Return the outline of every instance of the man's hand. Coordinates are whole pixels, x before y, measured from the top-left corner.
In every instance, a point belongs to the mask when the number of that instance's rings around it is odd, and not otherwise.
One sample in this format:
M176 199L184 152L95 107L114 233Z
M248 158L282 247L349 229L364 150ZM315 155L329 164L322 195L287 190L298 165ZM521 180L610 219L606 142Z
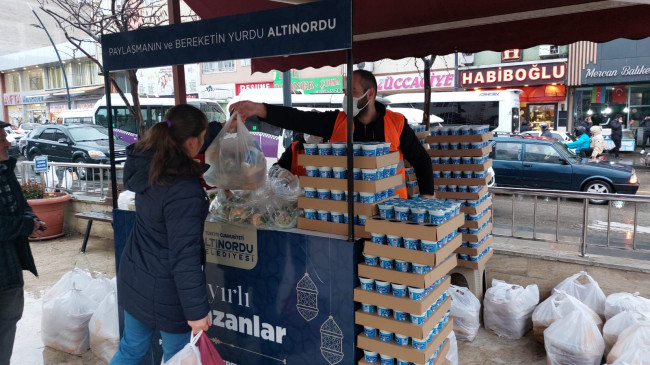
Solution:
M192 328L192 334L194 335L198 333L202 330L204 331L204 332L208 330L211 324L209 315L206 316L206 317L200 320L192 321L187 321L188 325Z
M249 101L241 101L235 103L231 105L229 111L231 115L235 111L239 112L243 121L252 116L257 116L260 118L266 118L267 113L265 105L261 103L257 103Z
M41 236L43 231L44 232L47 228L47 224L45 222L35 219L34 220L34 227L32 232L29 236Z

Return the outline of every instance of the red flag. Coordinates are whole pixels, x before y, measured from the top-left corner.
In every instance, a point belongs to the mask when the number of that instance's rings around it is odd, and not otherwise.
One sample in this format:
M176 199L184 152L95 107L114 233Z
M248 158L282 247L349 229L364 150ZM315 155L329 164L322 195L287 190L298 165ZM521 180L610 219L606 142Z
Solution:
M625 85L621 85L617 86L614 86L612 90L612 103L626 103L627 101L626 89Z

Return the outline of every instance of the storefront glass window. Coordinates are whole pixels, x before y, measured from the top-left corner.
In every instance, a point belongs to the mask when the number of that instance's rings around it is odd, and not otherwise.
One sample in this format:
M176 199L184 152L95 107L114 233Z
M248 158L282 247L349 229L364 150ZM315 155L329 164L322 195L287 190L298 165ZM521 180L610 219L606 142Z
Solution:
M5 79L6 91L8 93L16 93L20 92L20 75L17 71L13 73L9 73L5 75Z
M551 131L556 129L555 123L557 111L557 104L536 104L530 103L526 105L527 111L527 117L530 123L532 128L536 130L541 130L539 126L542 123L547 123Z
M23 72L23 90L28 91L43 90L43 71L39 68L40 69L29 70Z
M574 95L574 110L573 114L574 126L587 116L591 116L594 125L606 124L610 118L612 118L617 114L623 115L623 121L627 126L628 118L628 88L623 85L616 86L601 86L585 88L577 88Z
M631 120L639 121L645 118L646 115L650 114L650 85L640 85L636 86L630 86L629 89L630 102L629 109L629 116Z

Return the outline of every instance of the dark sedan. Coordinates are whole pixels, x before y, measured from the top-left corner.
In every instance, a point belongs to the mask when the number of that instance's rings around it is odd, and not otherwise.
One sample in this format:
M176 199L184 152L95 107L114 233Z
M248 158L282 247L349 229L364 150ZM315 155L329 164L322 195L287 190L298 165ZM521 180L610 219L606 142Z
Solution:
M48 125L39 126L28 136L24 138L25 146L22 152L27 159L32 160L36 156L47 155L49 161L63 162L106 164L110 163L109 139L108 131L105 127L84 124L74 125ZM115 140L115 160L120 163L126 160L126 153L125 149L128 144L120 140ZM85 177L85 168L78 168L77 170L81 178Z
M586 158L582 158L569 151L565 144L550 139L529 137L504 137L492 139L493 149L491 154L497 185L505 187L516 187L608 193L635 194L639 187L639 182L634 169L623 164L606 162L591 162Z

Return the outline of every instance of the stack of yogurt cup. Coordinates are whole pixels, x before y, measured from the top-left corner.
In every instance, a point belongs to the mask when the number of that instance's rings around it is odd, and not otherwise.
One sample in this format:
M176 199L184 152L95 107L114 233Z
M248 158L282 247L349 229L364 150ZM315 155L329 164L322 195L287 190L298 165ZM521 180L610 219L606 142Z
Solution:
M430 132L430 136L440 136L479 135L489 132L489 125L482 125L470 126L464 125L466 126L453 126L431 127Z
M308 143L304 143L305 155L338 156L347 156L347 142L335 142L329 143L325 142L317 144ZM353 156L358 156L373 157L382 156L390 153L390 142L355 142L353 145Z
M410 221L416 223L440 225L451 219L460 213L461 203L449 201L441 199L418 198L412 199L406 199L396 198L383 202L378 205L380 218L401 221Z
M388 166L382 167L375 169L369 169L353 168L353 180L375 181L391 177L397 174L397 164L393 164ZM311 177L343 179L347 179L348 173L347 168L343 167L315 166L305 166L306 176Z
M325 200L344 201L348 201L350 197L347 190L317 188L305 187L303 189L305 193L305 197ZM367 192L354 192L352 199L355 202L359 202L368 204L382 201L395 195L395 188L390 188L388 189L373 193Z
M437 142L429 143L429 149L434 150L459 150L480 149L488 146L490 142L486 141L480 142ZM469 164L467 161L465 164Z
M480 261L491 249L491 246L488 246L478 255L457 254L458 259L467 261L476 262ZM485 237L489 237L489 235ZM480 246L480 244L476 246Z

